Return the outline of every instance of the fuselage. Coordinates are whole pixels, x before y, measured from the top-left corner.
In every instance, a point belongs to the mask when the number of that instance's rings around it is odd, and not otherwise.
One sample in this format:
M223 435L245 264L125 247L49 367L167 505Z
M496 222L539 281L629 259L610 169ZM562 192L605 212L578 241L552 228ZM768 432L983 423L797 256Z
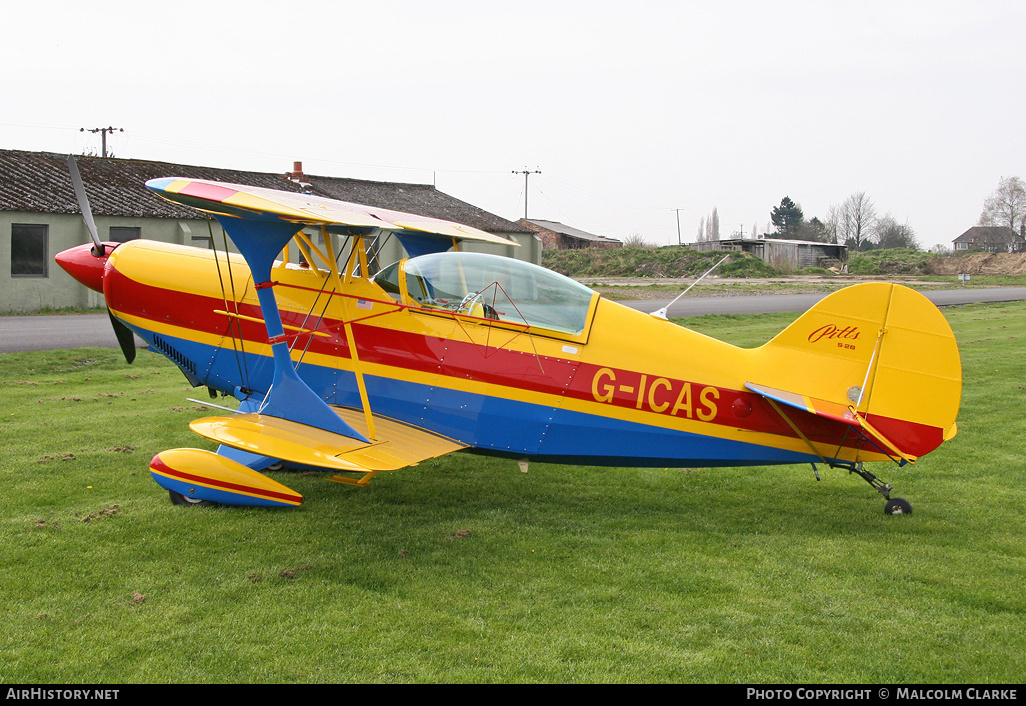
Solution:
M388 292L372 279L355 278L340 292L331 293L328 272L280 263L271 270L275 294L299 376L329 405L361 407L344 321L349 321L372 412L424 427L485 452L535 460L623 466L702 466L886 459L840 423L795 410L790 424L764 399L744 388L753 377L789 390L811 372L800 355L785 367L775 351L739 348L593 295L580 330L560 330L422 305L404 293ZM273 372L271 349L249 270L240 256L147 241L133 241L116 248L105 265L102 287L111 311L154 349L176 363L191 381L253 403L267 395ZM862 376L853 366L849 378Z

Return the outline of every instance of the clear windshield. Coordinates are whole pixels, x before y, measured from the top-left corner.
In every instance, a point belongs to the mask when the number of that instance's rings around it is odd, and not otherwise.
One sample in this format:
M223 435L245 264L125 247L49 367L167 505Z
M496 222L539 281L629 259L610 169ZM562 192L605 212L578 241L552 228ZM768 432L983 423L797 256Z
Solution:
M483 318L515 322L572 334L579 334L584 330L593 291L568 278L527 262L486 254L449 252L421 256L403 261L408 295L423 306L447 309Z

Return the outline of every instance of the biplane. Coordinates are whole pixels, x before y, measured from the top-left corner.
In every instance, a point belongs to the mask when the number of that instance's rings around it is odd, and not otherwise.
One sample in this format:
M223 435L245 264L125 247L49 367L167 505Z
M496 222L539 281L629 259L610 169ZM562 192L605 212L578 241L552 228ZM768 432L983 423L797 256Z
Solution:
M812 463L856 473L886 498L887 513L911 513L911 505L863 466L869 462L912 463L954 436L961 392L961 361L951 328L933 304L911 289L888 283L857 284L829 295L761 348L739 348L603 298L585 286L539 266L506 257L465 251L466 242L510 244L500 236L442 220L301 194L171 176L146 182L152 193L209 214L221 224L239 253L139 240L119 244L95 242L61 252L55 260L81 283L103 293L128 361L134 356L133 333L177 365L192 385L238 401L225 415L197 419L190 428L218 445L217 451L181 449L159 452L149 466L153 478L179 504L298 506L303 497L264 473L281 465L330 471L334 481L363 487L377 474L463 449L515 459L526 472L529 461L629 467L701 467ZM409 257L380 268L374 266L372 242L383 233L398 237ZM69 161L88 224L88 201Z

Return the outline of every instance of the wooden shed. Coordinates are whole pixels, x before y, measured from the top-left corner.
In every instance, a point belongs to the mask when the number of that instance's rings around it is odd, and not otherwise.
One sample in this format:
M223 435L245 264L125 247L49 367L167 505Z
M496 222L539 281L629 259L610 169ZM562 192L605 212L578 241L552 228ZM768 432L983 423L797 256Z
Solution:
M835 266L847 262L847 245L799 240L768 239L734 239L696 242L690 246L696 250L709 251L719 250L747 252L782 270L791 270L812 267L826 267Z

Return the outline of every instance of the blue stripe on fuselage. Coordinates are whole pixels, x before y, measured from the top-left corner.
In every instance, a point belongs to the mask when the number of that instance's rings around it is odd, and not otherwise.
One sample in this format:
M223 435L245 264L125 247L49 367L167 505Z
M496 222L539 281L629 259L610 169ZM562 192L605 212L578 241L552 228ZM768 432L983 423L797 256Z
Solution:
M817 461L817 456L687 432L498 397L375 376L364 375L373 412L422 427L491 453L548 461L623 466L675 466L758 465ZM230 394L239 384L263 393L269 387L274 366L270 358L159 334L165 343L196 364L196 377L204 384ZM301 377L314 391L331 404L357 408L361 406L354 373L305 363L297 368ZM132 327L146 341L153 344L153 332ZM240 366L249 372L247 381L239 375Z

